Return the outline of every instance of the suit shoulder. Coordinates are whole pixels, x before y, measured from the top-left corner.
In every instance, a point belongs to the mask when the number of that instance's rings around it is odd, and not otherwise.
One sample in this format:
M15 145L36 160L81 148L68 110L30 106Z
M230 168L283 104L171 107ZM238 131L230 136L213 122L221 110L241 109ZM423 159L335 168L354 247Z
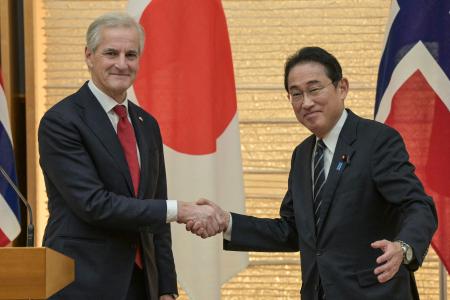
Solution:
M381 134L394 135L399 135L399 133L395 128L391 127L388 125L375 120L368 119L360 117L358 117L359 120L358 125L358 129L360 129L364 134L368 133L372 133L375 135Z
M45 112L42 119L45 119L51 116L58 116L62 117L66 119L70 119L70 116L74 115L74 111L76 104L75 100L77 97L77 93L74 93L64 98L58 102L56 103Z

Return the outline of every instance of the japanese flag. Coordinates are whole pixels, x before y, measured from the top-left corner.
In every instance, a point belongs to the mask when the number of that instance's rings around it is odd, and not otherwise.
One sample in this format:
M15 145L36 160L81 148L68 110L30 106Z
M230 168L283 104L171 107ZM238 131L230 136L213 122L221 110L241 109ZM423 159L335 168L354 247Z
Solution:
M220 0L162 0L142 1L137 0L128 2L128 12L137 19L146 31L146 40L140 63L140 69L133 88L136 99L140 106L155 117L159 123L163 139L167 174L169 199L194 201L201 197L212 200L226 210L243 213L245 209L236 96L231 52L225 16ZM220 299L220 286L238 272L248 265L248 254L222 251L222 235L204 240L185 231L184 226L176 224L172 226L173 247L179 282L191 299Z

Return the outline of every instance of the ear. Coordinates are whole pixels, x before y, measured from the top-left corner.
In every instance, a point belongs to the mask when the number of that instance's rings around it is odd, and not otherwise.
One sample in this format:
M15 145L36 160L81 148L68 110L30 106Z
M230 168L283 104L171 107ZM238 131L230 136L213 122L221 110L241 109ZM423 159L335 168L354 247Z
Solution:
M85 47L85 61L88 67L88 69L90 69L94 66L93 65L92 59L93 53L88 47Z
M346 77L342 78L338 86L340 96L339 94L339 96L342 101L344 101L348 93L349 89L349 83Z

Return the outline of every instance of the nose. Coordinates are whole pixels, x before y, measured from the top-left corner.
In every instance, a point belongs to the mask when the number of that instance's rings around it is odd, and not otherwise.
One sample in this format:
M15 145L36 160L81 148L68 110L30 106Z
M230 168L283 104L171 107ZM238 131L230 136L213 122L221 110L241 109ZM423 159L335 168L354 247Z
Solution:
M117 59L115 64L116 68L121 69L125 69L127 65L126 59L125 55L119 55L117 58Z
M313 106L314 103L310 95L306 93L304 93L304 97L303 102L302 104L303 108L308 108L312 106Z

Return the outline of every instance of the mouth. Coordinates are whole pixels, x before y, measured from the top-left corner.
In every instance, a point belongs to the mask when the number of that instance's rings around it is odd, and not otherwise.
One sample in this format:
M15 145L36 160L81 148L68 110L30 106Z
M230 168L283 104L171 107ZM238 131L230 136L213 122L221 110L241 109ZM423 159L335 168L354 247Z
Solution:
M130 77L130 74L125 74L111 73L110 76L114 76L125 77Z
M314 111L310 112L306 112L303 116L305 118L313 117L321 112L319 111Z

